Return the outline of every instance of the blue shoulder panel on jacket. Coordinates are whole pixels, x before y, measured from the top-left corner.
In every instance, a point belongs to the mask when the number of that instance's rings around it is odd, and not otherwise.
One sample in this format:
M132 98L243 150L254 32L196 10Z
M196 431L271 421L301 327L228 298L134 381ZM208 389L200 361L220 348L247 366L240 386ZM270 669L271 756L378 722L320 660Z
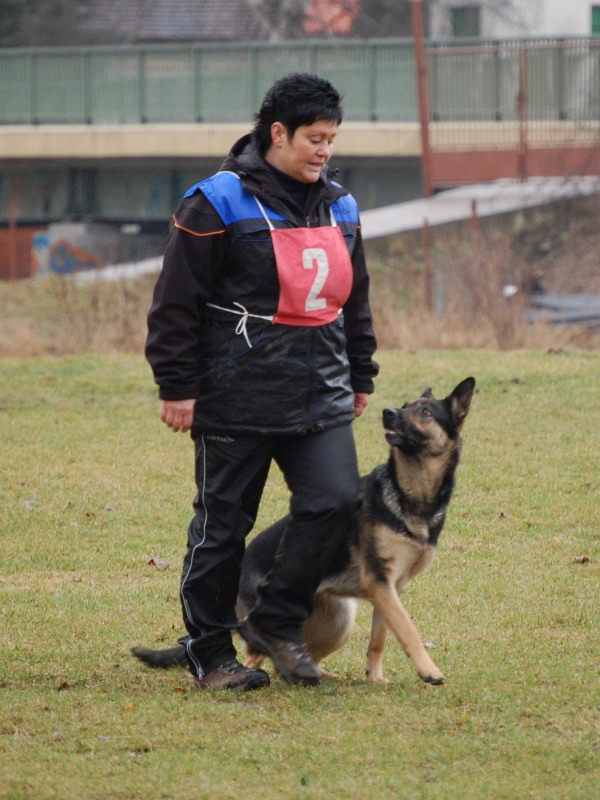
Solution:
M341 222L353 223L357 224L359 219L358 205L352 195L345 195L337 199L332 205L332 208L336 221Z
M252 194L245 190L240 179L235 173L225 171L217 173L209 178L194 185L187 191L184 197L191 197L196 191L200 190L215 209L225 224L229 225L247 219L263 218L260 210ZM280 220L285 218L269 208L269 218Z

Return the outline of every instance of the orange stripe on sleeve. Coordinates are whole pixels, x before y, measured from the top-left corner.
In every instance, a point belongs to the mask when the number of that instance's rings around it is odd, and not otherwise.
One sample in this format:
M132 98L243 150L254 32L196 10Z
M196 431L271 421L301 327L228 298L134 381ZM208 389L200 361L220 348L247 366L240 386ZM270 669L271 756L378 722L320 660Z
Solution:
M194 236L201 238L225 233L227 229L218 230L205 233L199 233L185 227L179 224L175 216L173 216L173 222L175 227Z

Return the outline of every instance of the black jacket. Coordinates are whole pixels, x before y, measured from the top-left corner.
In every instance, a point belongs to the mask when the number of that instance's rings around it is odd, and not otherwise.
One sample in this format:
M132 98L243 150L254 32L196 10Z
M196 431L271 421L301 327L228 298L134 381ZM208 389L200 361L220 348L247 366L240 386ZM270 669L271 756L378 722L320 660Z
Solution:
M253 315L273 315L278 306L279 288L270 232L251 194L279 215L275 227L316 227L330 224L330 205L343 202L345 210L356 208L353 199L324 172L309 192L304 216L256 150L249 134L235 144L221 168L240 177L243 209L231 208L231 212L218 214L205 195L224 182L220 174L190 189L176 212L148 319L146 354L163 400L196 398L194 427L215 432L290 433L304 434L348 423L354 418L353 392L372 392L378 366L372 359L376 346L368 298L368 280L357 212L343 215L338 224L349 249L353 270L353 288L338 321L316 327L281 325L250 317L245 328L251 347L239 327L242 317L207 306L207 302L230 310L243 306Z

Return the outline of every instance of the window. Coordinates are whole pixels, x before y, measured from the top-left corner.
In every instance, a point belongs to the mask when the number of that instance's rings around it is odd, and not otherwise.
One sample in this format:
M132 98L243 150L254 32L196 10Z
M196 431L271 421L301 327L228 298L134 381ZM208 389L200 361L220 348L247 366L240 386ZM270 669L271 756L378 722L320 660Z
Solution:
M591 10L591 35L600 35L600 5L592 5Z
M451 8L451 17L452 33L453 37L476 37L480 36L480 6L476 5L471 5L467 6L459 6Z

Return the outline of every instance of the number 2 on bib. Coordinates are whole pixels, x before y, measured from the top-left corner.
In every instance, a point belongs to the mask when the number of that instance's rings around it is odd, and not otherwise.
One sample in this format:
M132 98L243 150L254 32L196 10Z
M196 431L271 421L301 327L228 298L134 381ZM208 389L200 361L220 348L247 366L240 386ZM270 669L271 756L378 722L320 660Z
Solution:
M346 245L339 228L331 226L310 228L284 228L271 230L271 234L280 289L277 311L272 320L278 324L305 326L322 326L334 321L348 298L352 287L352 266Z
M316 274L306 299L305 306L305 311L309 312L321 310L326 307L327 303L326 299L319 296L329 274L329 265L326 252L321 248L308 248L303 251L303 265L304 269L313 269L316 264Z

